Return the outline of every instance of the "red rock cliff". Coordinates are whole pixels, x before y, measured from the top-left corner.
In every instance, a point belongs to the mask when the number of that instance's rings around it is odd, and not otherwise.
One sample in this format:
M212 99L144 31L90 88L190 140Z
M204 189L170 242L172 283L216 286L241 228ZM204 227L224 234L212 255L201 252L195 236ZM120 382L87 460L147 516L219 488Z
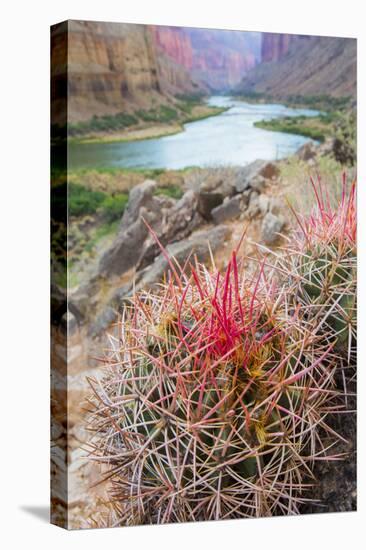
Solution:
M192 69L193 63L193 52L190 38L183 27L172 27L154 26L152 29L153 31L155 42L159 51L163 52L178 63L188 69Z
M153 31L155 40L158 50L178 64L183 65L189 72L193 78L214 90L226 90L236 85L241 80L248 70L252 68L259 59L260 33L250 33L238 31L231 31L208 29L200 29L177 27L154 26Z

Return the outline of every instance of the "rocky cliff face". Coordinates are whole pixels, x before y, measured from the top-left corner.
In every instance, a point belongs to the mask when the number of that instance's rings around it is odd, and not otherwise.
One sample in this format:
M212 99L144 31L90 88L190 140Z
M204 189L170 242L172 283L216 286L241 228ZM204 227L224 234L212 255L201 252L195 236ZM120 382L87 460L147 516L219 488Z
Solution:
M321 95L327 95L337 97L348 96L356 98L356 40L344 38L286 35L271 35L263 34L262 51L262 63L249 72L237 89L239 93L262 93L280 99L284 99L294 95L308 96Z
M206 29L200 29L177 27L154 26L153 30L156 44L159 52L163 52L170 59L186 68L193 78L211 90L220 91L229 89L236 85L248 71L260 60L260 33Z
M297 35L274 33L263 33L262 37L261 54L261 61L264 62L279 61L288 51L291 43L293 43L298 37Z
M72 122L90 119L93 115L114 114L121 111L128 112L138 109L145 109L169 101L168 93L189 93L198 88L182 65L173 66L158 57L152 32L148 26L142 25L77 21L70 21L54 30L52 36L53 68L53 81L65 82L67 77L68 105L68 120ZM56 54L66 48L68 53L67 67L62 60L62 55ZM65 89L58 85L59 91L54 98L54 106L57 106L57 94L62 99ZM54 122L57 122L57 108L55 114ZM57 84L53 85L57 93Z
M159 51L163 52L172 59L189 70L191 70L193 66L193 50L190 38L185 29L186 28L180 27L154 26L152 29L155 41Z

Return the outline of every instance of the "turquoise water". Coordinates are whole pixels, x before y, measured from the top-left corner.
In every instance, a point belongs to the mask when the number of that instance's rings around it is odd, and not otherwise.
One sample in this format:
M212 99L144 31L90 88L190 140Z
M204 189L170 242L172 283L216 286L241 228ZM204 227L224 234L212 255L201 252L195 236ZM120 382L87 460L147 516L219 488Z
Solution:
M319 112L308 109L294 109L278 104L249 104L229 97L213 96L207 101L211 105L230 108L222 114L199 121L185 124L185 131L175 135L139 141L112 143L69 144L69 169L112 167L139 168L156 168L179 169L192 166L243 165L257 159L273 160L283 158L293 153L310 138L297 135L269 131L254 127L253 123L260 120L299 115L314 116Z

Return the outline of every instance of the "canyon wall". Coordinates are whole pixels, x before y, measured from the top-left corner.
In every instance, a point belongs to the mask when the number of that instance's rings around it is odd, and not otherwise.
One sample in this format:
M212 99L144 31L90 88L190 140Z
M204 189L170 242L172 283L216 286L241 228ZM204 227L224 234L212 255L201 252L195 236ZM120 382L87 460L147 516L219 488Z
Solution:
M278 61L287 53L289 49L290 43L297 39L297 35L274 33L262 33L261 57L261 61L264 62Z
M68 121L73 122L87 120L96 115L112 115L118 112L132 112L138 109L148 109L154 106L172 101L170 94L185 93L193 93L198 88L184 67L158 57L154 38L150 27L143 25L78 21L69 21L53 29L51 42L53 65L51 83L55 92L52 108L54 122L60 121L58 105L65 93L65 82L67 82L68 106ZM56 52L67 49L67 66L61 61L62 55Z
M356 58L357 48L355 39L311 36L284 35L278 34L269 36L263 32L262 51L262 62L247 74L237 88L237 93L257 93L267 95L279 99L284 99L295 95L306 96L327 95L337 97L356 97L357 62Z
M153 26L153 32L158 51L175 62L185 67L193 79L208 89L214 91L227 91L237 84L242 78L260 59L260 33L252 33L248 32L161 26Z

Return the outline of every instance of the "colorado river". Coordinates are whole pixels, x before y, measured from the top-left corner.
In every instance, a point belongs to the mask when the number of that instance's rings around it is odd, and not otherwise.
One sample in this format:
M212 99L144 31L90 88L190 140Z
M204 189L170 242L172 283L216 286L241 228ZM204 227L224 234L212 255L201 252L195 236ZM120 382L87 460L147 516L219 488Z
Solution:
M244 165L256 159L275 160L291 155L310 138L297 135L269 131L254 127L254 123L260 120L299 115L314 116L319 112L308 109L296 109L277 104L249 104L230 97L213 96L207 101L211 105L229 108L224 113L203 120L185 124L184 131L178 134L159 138L127 142L101 143L70 143L68 153L69 169L113 167L130 168L155 168L178 169L194 166Z

